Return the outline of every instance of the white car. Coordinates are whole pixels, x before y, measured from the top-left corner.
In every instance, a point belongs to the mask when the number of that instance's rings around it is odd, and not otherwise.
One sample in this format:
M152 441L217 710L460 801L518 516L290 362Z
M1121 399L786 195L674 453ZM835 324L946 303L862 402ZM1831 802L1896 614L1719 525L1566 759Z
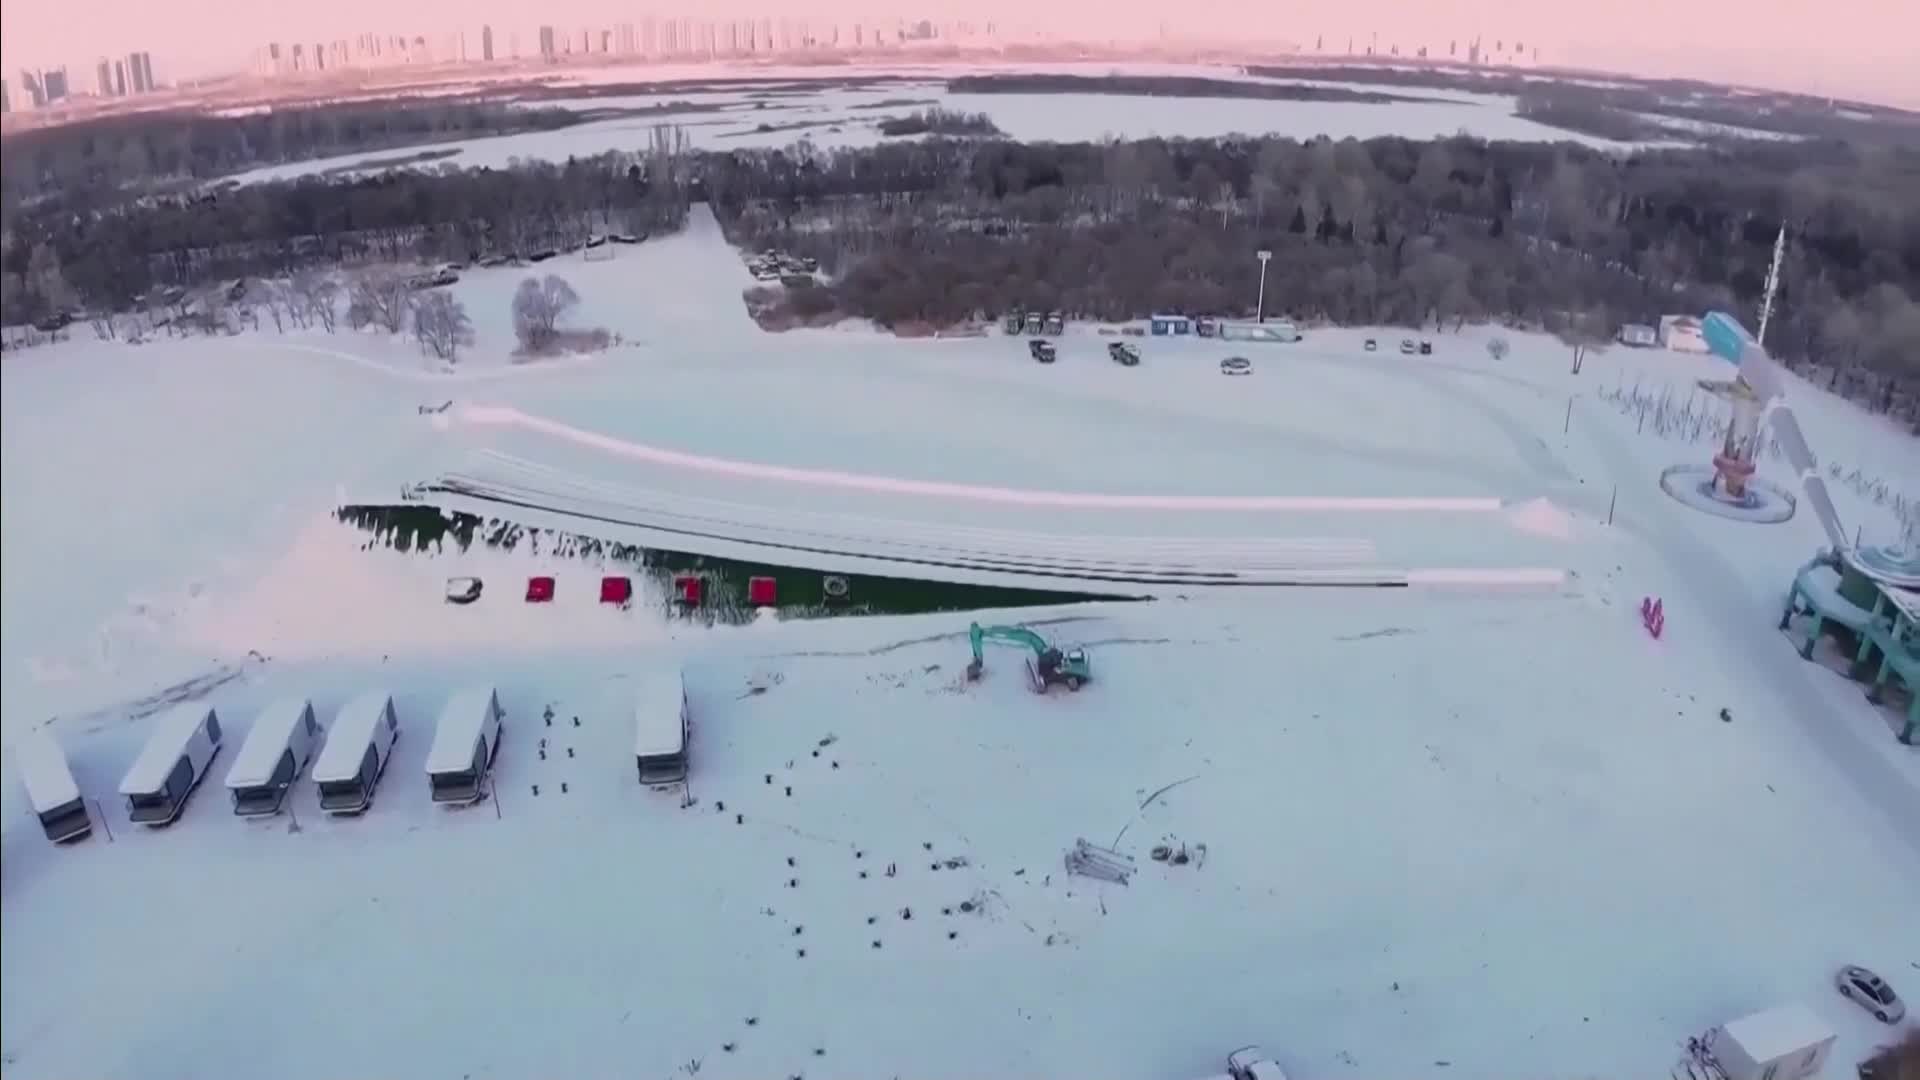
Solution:
M1842 967L1836 974L1835 983L1840 993L1865 1009L1884 1023L1897 1024L1906 1016L1905 1006L1891 986L1877 974L1863 967L1850 965Z
M1247 1046L1233 1052L1228 1056L1225 1072L1208 1078L1208 1080L1287 1080L1286 1074L1274 1061L1269 1058L1256 1046Z
M1231 376L1251 375L1253 369L1250 361L1243 357L1236 356L1221 360L1220 369L1223 374Z
M1417 349L1416 343L1411 339L1403 339L1400 345L1400 352L1405 355L1414 355Z

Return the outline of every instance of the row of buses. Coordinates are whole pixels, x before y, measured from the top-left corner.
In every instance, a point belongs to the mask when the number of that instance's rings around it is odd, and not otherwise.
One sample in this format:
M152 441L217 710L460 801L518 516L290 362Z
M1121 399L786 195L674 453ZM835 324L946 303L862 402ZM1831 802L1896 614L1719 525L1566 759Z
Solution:
M236 816L277 815L297 779L310 767L322 811L350 816L368 810L402 728L390 693L375 690L346 702L323 731L309 700L294 697L271 703L258 715L227 771L226 784ZM163 714L119 787L133 822L160 827L177 820L226 741L218 713L206 704L184 704ZM464 806L481 800L498 753L504 716L495 688L483 686L456 692L441 711L425 766L432 801ZM639 781L648 787L683 783L688 773L690 714L682 675L677 667L646 674L634 700L635 758ZM43 728L24 739L14 752L29 798L47 836L58 843L89 835L92 822L62 749Z

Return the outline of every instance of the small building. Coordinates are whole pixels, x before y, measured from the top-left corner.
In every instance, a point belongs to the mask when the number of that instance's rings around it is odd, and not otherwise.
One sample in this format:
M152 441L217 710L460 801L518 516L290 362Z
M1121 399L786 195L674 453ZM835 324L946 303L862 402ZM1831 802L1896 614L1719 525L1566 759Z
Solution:
M336 715L324 747L312 770L322 810L332 814L359 814L369 807L398 733L397 717L390 693L372 690L346 703Z
M440 716L426 766L432 801L465 804L477 802L485 793L485 781L497 754L503 713L494 687L484 686L457 692L449 699Z
M1660 336L1657 328L1649 325L1629 323L1620 327L1617 336L1620 343L1629 347L1650 348L1658 345Z
M1182 315L1157 314L1149 316L1149 329L1154 336L1180 336L1192 334L1194 325L1193 321L1190 317Z
M662 666L640 674L634 699L635 715L635 756L639 782L644 786L659 786L681 783L687 779L689 762L690 710L681 669L676 666Z
M1297 326L1289 320L1277 319L1259 323L1251 322L1222 322L1218 325L1216 333L1221 340L1246 341L1272 343L1289 343L1298 341L1301 337Z
M287 698L272 703L259 714L236 756L225 781L237 816L268 816L278 813L290 788L308 763L318 742L319 730L310 701L303 698Z
M193 791L199 786L224 741L216 711L204 704L187 703L175 707L159 717L147 742L124 777L119 790L128 801L130 821L158 827L170 824L180 815Z
M49 731L42 729L30 733L14 747L13 755L31 806L49 840L60 843L81 839L90 834L91 824L85 804L74 779L64 751Z
M1670 350L1689 353L1707 353L1709 349L1700 318L1688 315L1668 315L1661 318L1658 335L1660 344Z
M1757 1013L1721 1026L1711 1048L1728 1080L1799 1080L1820 1075L1836 1038L1834 1031L1803 1005L1793 1004Z

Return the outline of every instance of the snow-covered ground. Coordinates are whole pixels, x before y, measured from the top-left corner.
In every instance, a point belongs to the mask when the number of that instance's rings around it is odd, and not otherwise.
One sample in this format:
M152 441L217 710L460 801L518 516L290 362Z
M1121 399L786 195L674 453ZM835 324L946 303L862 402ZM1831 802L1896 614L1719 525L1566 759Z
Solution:
M818 79L881 75L928 79L853 89L824 86L816 92L757 96L752 89L663 93L633 97L542 100L537 105L578 108L653 108L680 102L725 106L722 110L596 121L563 129L432 144L432 149L458 152L421 166L503 167L516 159L563 161L569 157L644 149L655 124L678 124L697 149L726 150L789 145L804 138L820 149L871 145L883 140L876 123L926 105L875 107L891 99L930 102L947 109L986 113L1010 137L1024 141L1082 141L1106 138L1200 138L1238 134L1362 139L1394 135L1423 140L1463 133L1493 140L1574 141L1605 148L1634 147L1555 128L1516 116L1512 96L1298 80L1253 79L1234 68L1188 65L1047 65L984 66L964 73L1054 72L1087 76L1114 74L1175 75L1316 86L1426 98L1391 104L1087 94L949 94L944 78L962 72L903 68L817 69L797 77ZM240 182L291 178L400 156L391 149L271 166L237 175Z
M1146 339L1139 369L1111 365L1091 328L1075 328L1049 368L1003 337L906 341L854 330L761 334L743 315L744 268L699 215L688 232L599 261L553 260L584 297L574 323L618 332L623 343L590 358L514 365L505 303L521 272L471 272L457 285L480 335L455 373L433 371L410 344L347 332L106 346L86 339L10 355L1 371L4 741L50 721L110 830L70 850L47 845L6 769L0 1045L9 1078L227 1076L272 1062L290 1080L371 1069L429 1077L834 1075L1179 1077L1204 1074L1232 1047L1259 1040L1296 1076L1661 1076L1686 1034L1786 1000L1805 1001L1840 1032L1840 1071L1886 1033L1829 990L1833 965L1864 962L1920 994L1920 753L1901 746L1851 683L1798 659L1773 626L1790 573L1822 540L1812 520L1747 527L1689 512L1657 490L1658 470L1708 451L1639 434L1597 391L1728 375L1709 359L1616 349L1571 375L1561 346L1525 335L1496 363L1483 329L1431 334L1433 356L1401 357L1398 331L1326 330L1290 347ZM393 500L404 485L493 460L590 491L901 538L906 531L1162 543L1352 542L1393 566L1555 566L1561 585L1518 589L1284 590L1008 613L1092 650L1096 682L1076 695L1030 695L1012 650L993 651L984 682L963 685L966 616L887 617L700 629L591 603L592 566L529 553L395 554L326 517L340 499ZM134 830L113 792L162 699L206 692L236 741L271 699L309 695L322 718L373 685L395 691L404 732L372 813L357 821L321 820L308 781L292 793L298 819L236 820L220 787L228 755L173 829ZM685 662L696 725L691 805L635 786L622 694L634 664L661 656ZM458 813L429 805L421 772L439 705L455 687L497 682L509 715L493 800ZM1916 442L1799 386L1794 401L1816 451L1891 479L1920 476ZM1494 512L1232 509L1231 495L1500 500ZM470 572L501 583L544 570L561 579L555 605L529 608L504 587L470 608L441 602L444 578ZM1077 836L1123 848L1142 868L1127 888L1064 877L1060 857ZM1846 522L1887 536L1891 513L1840 488ZM1207 847L1203 864L1165 867L1147 856L1158 843ZM1644 595L1664 597L1667 633L1651 641L1634 612ZM285 1054L336 1014L322 1052ZM1255 360L1250 379L1217 374L1230 351ZM635 447L738 464L693 469ZM973 498L957 489L1061 495Z

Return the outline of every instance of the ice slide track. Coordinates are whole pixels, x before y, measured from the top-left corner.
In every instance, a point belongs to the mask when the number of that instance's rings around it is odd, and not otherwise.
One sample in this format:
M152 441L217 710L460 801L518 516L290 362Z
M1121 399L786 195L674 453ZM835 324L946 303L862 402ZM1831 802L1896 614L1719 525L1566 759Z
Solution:
M805 510L778 510L625 489L488 451L477 462L484 475L450 473L414 489L417 495L441 494L481 503L642 530L659 537L742 545L747 548L838 559L861 559L908 566L1094 582L1112 585L1282 587L1405 587L1411 585L1558 585L1564 578L1559 570L1395 570L1374 565L1372 543L1359 538L1295 538L1218 540L1157 537L1070 537L827 515Z
M680 469L765 481L877 493L1058 509L1141 510L1188 512L1236 512L1265 511L1379 513L1496 513L1503 507L1499 497L1359 496L1222 496L1062 492L919 480L741 461L660 448L594 432L529 414L512 407L476 405L457 407L448 418L453 424L520 428L615 456Z

